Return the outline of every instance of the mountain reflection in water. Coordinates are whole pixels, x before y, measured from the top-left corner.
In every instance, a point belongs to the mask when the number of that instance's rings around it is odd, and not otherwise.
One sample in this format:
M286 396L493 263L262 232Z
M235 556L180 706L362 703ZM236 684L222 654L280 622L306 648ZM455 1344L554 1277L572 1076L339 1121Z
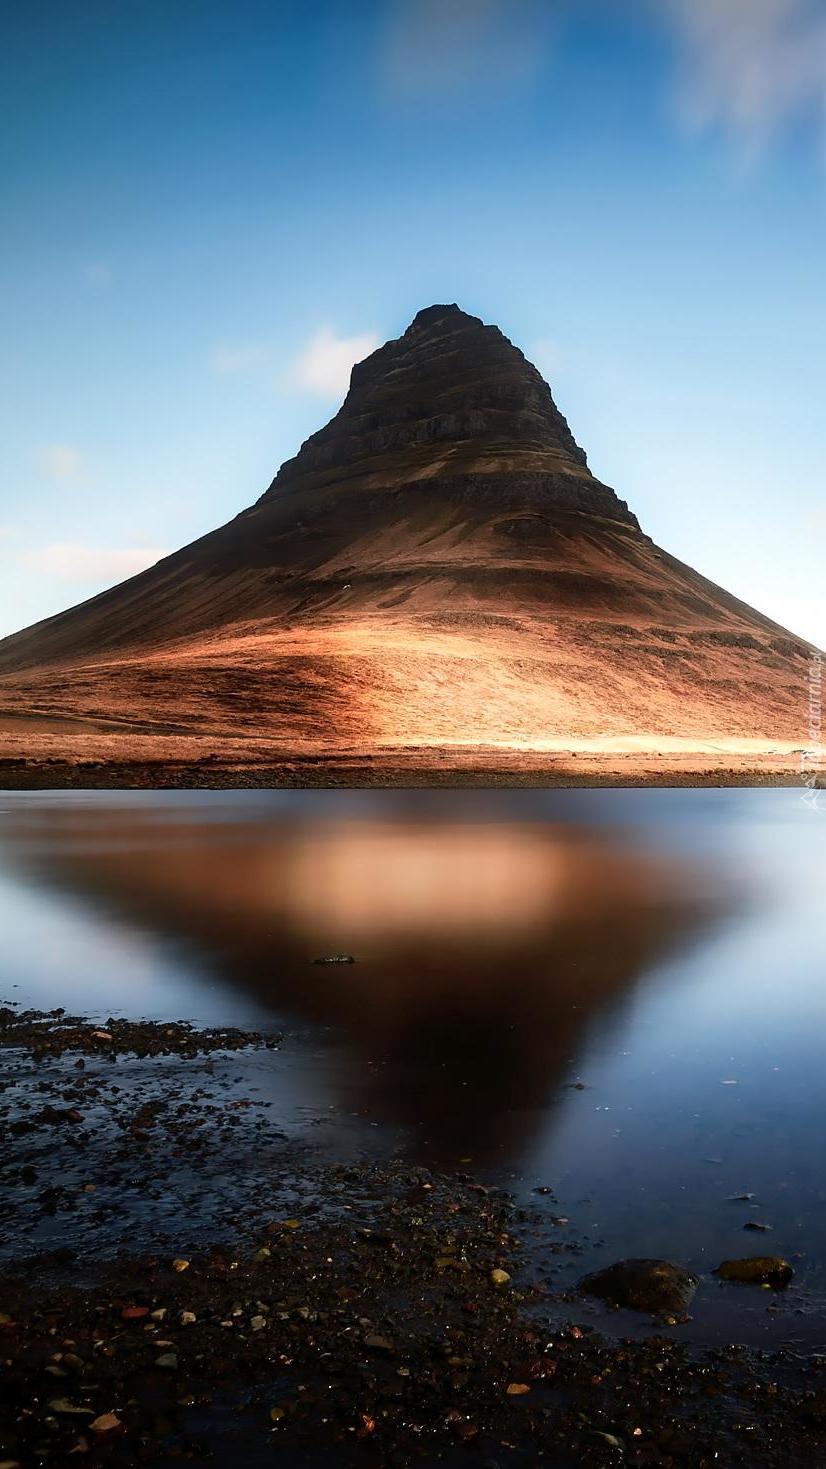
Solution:
M124 803L27 807L6 820L5 845L30 878L182 947L201 967L280 1023L330 1028L335 1038L326 1085L338 1105L402 1127L428 1146L428 1156L454 1159L471 1144L475 1163L489 1156L514 1160L525 1150L566 1080L572 1079L586 1034L626 1002L641 974L696 932L720 904L691 865L634 843L629 834L549 820L486 819L483 801L471 819L446 794L424 816L403 801L336 810L335 803L271 804L253 819L228 806L219 820L199 819L190 807ZM352 953L354 965L318 966L315 957ZM113 975L111 1007L120 1011L131 1004ZM187 995L188 1014L197 1014L197 995Z

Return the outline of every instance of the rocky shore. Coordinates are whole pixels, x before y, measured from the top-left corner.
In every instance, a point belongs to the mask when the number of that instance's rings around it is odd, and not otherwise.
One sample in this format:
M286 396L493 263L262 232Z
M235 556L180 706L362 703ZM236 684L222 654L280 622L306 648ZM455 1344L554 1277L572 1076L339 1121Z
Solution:
M290 789L331 788L443 789L597 788L802 787L799 755L751 757L694 755L664 759L660 755L535 756L525 753L515 757L450 753L449 759L440 751L411 751L403 761L383 756L298 756L281 760L240 761L213 756L188 760L165 758L143 762L131 760L0 757L0 790L27 790Z
M288 1138L244 1071L244 1058L256 1049L290 1044L276 1036L229 1030L197 1031L184 1023L95 1021L5 1008L0 1013L0 1117L5 1141L0 1168L0 1466L205 1464L417 1464L702 1466L826 1464L826 1357L727 1348L703 1351L679 1345L679 1323L695 1283L689 1271L657 1269L649 1334L631 1340L571 1322L571 1305L554 1286L557 1257L578 1245L562 1241L546 1213L463 1172L446 1174L394 1162L324 1163L307 1143ZM652 1284L639 1261L633 1271L608 1270L596 1293Z

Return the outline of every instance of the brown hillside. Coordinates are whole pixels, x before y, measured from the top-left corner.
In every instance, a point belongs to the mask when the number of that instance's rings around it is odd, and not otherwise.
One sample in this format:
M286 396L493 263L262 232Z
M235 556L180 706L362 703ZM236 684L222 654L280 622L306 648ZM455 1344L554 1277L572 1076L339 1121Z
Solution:
M784 750L806 743L808 646L653 545L615 492L595 479L540 374L500 332L450 305L421 311L406 332L355 367L341 411L286 464L258 502L226 525L97 598L0 642L0 707L7 753L113 759L196 758L209 754L281 758L293 753L494 745L506 750L644 749L661 753L718 744L735 751Z

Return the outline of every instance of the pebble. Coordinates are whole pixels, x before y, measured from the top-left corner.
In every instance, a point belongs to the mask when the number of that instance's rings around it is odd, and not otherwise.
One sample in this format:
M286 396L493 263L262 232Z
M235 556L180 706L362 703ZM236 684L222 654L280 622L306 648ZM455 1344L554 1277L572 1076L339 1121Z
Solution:
M94 1410L79 1406L72 1403L65 1398L57 1398L49 1401L48 1407L55 1413L70 1415L76 1415L94 1417Z
M114 1432L122 1426L121 1421L114 1412L107 1412L95 1418L89 1426L94 1433L102 1435Z

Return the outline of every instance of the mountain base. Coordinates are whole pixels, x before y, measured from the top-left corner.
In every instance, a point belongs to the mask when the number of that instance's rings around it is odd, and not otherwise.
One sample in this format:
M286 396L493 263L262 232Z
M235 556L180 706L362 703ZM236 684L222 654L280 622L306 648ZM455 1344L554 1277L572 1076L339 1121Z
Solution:
M84 789L191 789L400 788L753 787L763 786L800 787L802 797L807 792L798 757L770 752L757 756L692 751L664 757L653 752L582 754L571 751L548 754L484 750L408 749L377 754L289 754L275 759L243 760L213 756L197 759L116 759L0 757L0 788L8 790ZM826 788L826 775L818 775L818 788Z

